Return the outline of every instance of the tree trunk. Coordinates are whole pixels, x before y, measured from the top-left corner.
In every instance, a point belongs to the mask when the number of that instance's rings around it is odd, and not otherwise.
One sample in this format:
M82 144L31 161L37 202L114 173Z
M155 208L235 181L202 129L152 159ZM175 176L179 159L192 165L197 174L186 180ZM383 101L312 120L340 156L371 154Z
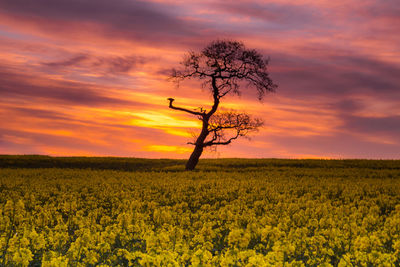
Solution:
M219 103L219 93L215 77L213 77L212 80L213 94L214 102L212 107L209 113L203 115L201 119L202 121L202 130L198 138L197 137L195 148L192 153L188 161L187 161L185 169L188 170L194 170L204 149L204 143L209 133L208 129L209 123L209 119L216 111L218 107Z
M196 145L195 148L186 164L186 170L194 170L194 169L196 166L203 151L203 147L202 144L200 145Z
M186 170L194 170L204 149L204 142L208 135L209 134L208 129L208 117L203 117L202 122L202 130L200 134L195 143L195 147L189 159L186 164Z

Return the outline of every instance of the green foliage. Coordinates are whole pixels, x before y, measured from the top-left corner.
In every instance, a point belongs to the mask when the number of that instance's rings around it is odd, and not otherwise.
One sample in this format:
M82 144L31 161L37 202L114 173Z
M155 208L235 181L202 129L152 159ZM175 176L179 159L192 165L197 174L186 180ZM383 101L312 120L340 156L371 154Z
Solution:
M2 156L0 162L4 168L0 170L0 266L169 266L312 266L398 266L400 255L400 161L262 160L229 159L217 160L201 160L197 172L183 172L183 161L110 158L50 158L38 156ZM131 164L129 172L117 170L127 168ZM35 165L48 168L34 169Z

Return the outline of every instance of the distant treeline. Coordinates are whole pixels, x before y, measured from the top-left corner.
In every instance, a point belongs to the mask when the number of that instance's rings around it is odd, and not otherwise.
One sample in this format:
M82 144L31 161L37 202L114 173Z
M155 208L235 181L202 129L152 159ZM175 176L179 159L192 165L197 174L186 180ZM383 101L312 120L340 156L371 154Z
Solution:
M138 158L116 157L56 157L37 155L0 155L0 168L59 168L82 169L106 169L128 171L183 171L186 160L176 159L150 159ZM354 159L335 160L317 159L255 159L233 158L225 159L201 159L197 170L208 171L234 171L236 172L257 170L258 171L264 169L267 171L272 168L326 168L336 169L344 168L367 169L392 169L400 170L400 160L376 160Z

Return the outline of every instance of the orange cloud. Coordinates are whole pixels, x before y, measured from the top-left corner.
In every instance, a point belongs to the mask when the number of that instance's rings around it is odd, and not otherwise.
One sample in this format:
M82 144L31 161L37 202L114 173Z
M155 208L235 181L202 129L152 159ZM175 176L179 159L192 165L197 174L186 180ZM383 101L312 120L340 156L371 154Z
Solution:
M144 151L159 152L174 153L183 154L191 152L192 149L188 148L175 146L161 145L150 145L143 148L146 150Z

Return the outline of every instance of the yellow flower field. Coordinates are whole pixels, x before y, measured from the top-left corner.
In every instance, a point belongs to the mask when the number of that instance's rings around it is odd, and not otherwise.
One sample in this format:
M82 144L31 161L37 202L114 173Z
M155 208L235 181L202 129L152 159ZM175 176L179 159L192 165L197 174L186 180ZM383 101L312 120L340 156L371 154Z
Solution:
M128 171L55 168L0 168L0 266L233 266L400 266L400 162L393 162L382 167L379 162L369 167L368 162L360 166L327 161L316 164L305 162L304 166L298 166L293 163L271 164L271 162L251 164L251 160L242 162L243 166L236 167L240 160L221 161L221 166L210 166L205 160L196 172L184 172L178 164L155 170Z

